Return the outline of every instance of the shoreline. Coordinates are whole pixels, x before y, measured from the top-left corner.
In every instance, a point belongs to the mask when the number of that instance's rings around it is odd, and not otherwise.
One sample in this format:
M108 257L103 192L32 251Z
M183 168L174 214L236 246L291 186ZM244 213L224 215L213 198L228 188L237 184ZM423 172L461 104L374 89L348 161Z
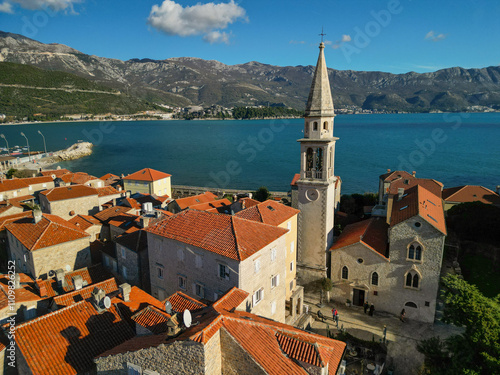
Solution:
M187 120L187 119L170 118L164 119L156 119L150 118L130 120L116 119L98 120L94 119L76 120L65 120L43 121L27 121L12 123L4 123L0 124L0 127L4 126L27 125L35 124L68 123L101 122L126 122L149 121L241 121L264 120L275 120L298 119L302 119L305 117L267 117L263 118L258 118L240 119L230 118L226 119L214 118L195 118ZM481 112L415 112L393 113L339 113L334 116L355 116L388 115L404 115L425 114L429 114L433 115L438 114L491 114L500 113L500 110L491 110L493 111Z

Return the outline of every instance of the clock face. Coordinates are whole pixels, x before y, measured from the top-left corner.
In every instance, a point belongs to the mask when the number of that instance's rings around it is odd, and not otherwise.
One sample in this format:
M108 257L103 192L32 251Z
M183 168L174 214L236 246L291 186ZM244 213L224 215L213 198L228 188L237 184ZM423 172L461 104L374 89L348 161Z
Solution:
M312 189L308 189L305 194L307 199L311 201L314 201L318 199L319 197L319 193L317 189L311 188Z

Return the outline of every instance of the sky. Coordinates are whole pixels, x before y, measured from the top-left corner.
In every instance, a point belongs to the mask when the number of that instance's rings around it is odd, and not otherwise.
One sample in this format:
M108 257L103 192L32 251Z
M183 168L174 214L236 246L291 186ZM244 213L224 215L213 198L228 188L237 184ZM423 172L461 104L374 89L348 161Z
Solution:
M393 73L426 72L451 67L477 68L500 65L500 1L496 0L234 0L211 1L168 0L0 0L0 30L20 34L45 43L62 43L87 54L124 60L135 58L165 59L173 57L194 57L217 60L230 65L252 61L281 66L314 65L323 28L327 64L331 69L347 70L384 71Z

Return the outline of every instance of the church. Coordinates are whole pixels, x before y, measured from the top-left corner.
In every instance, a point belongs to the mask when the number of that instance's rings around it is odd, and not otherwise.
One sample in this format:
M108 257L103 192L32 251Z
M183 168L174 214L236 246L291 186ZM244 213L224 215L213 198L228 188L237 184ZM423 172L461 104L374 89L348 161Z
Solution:
M446 229L442 199L442 184L434 180L415 178L415 174L399 171L390 172L380 177L379 205L374 208L371 218L346 226L339 238L334 238L334 217L340 201L341 180L334 172L336 139L333 134L335 113L324 53L324 42L319 47L320 51L306 108L303 138L299 139L300 147L300 173L295 176L292 182L292 205L299 209L297 240L298 245L297 264L297 275L301 286L328 276L333 282L333 298L342 303L348 302L361 307L366 302L375 305L375 309L398 315L404 309L408 318L433 323L435 316Z

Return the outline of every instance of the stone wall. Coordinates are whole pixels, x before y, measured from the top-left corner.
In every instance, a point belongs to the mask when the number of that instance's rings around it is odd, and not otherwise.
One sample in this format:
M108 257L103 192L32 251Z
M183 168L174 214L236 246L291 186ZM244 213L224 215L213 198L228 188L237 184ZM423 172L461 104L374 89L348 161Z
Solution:
M141 285L141 274L139 268L139 257L137 253L117 243L116 245L117 251L116 250L118 269L119 273L123 276L122 267L125 266L127 275L126 276L126 282L132 285L140 287ZM125 257L122 256L125 255Z
M264 370L240 345L224 328L220 328L220 339L222 351L222 368L224 375L252 375L267 374Z
M218 330L210 339L204 346L205 356L205 375L217 375L221 374L222 364L221 353L221 349L220 330Z
M49 202L45 196L41 194L40 197L39 196L42 212L57 215L67 220L79 214L86 215L92 215L99 212L99 201L97 195L88 196L70 199ZM70 212L74 212L74 214L70 216Z
M191 341L178 341L168 345L162 344L157 347L152 347L135 351L104 357L93 359L97 366L97 374L116 375L127 375L127 363L135 365L139 367L144 371L145 369L156 371L160 374L204 374L205 369L204 348L202 344Z
M293 217L279 225L279 227L286 229L290 228L288 233L285 236L285 254L286 252L285 261L286 279L284 280L286 289L286 300L289 300L292 294L292 292L296 284L297 256L297 226L298 214ZM293 269L290 269L290 265L293 261Z

